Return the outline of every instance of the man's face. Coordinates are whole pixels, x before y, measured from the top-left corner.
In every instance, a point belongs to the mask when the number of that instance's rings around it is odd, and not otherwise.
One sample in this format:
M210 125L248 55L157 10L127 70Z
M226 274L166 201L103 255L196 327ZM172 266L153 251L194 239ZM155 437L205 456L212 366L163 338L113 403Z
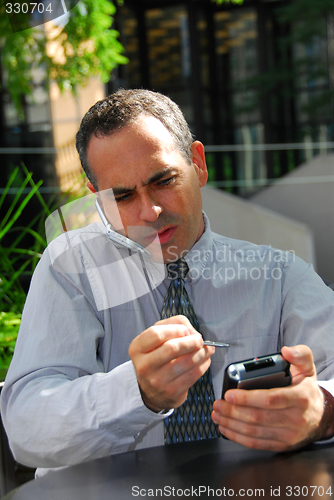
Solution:
M200 189L206 183L207 175L203 145L197 141L192 144L193 163L189 164L177 149L171 136L168 131L159 120L153 117L141 116L133 123L111 135L98 138L94 136L90 139L87 156L90 167L95 176L100 192L112 189L123 227L112 216L112 207L108 208L101 193L106 214L114 224L117 230L144 246L150 244L158 234L164 262L176 261L184 251L188 251L200 237L204 230ZM133 231L134 227L138 228L137 237ZM88 187L94 192L93 186L88 182Z

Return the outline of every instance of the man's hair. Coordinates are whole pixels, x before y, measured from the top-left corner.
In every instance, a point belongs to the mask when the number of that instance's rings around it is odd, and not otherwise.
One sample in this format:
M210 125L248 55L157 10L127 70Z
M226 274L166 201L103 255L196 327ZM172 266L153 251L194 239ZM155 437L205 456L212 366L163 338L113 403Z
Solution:
M141 115L152 116L158 119L166 128L174 140L176 147L187 161L191 164L191 146L193 139L191 132L182 112L176 103L166 96L156 92L140 89L133 89L129 90L121 89L116 92L99 101L91 107L83 118L76 136L76 145L82 166L88 178L92 183L95 189L98 190L97 181L89 165L87 158L87 151L89 142L92 136L101 137L110 135L120 130L137 119Z

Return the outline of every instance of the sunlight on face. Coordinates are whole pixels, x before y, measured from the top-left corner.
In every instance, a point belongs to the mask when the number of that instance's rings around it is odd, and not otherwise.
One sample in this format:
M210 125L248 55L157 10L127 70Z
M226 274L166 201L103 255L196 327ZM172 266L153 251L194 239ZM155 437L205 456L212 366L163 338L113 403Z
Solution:
M200 188L205 184L207 177L206 163L196 151L199 143L193 143L192 152L196 158L190 165L175 146L173 139L166 128L155 118L146 116L140 118L120 131L108 136L91 138L88 149L88 161L97 180L100 191L112 189L113 201L105 199L105 209L116 230L137 241L145 247L153 242L158 234L158 236L165 262L175 260L181 253L189 250L200 237L204 229Z

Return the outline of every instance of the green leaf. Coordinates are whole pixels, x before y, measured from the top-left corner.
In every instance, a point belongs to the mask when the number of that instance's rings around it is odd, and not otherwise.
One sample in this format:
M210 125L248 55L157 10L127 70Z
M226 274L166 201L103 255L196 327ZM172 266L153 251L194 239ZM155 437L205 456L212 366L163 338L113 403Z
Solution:
M109 79L112 69L120 64L125 64L129 61L123 54L124 49L118 39L118 32L111 28L116 9L114 4L108 0L81 0L69 13L69 19L65 26L46 34L42 26L18 32L13 33L6 13L4 3L0 0L0 63L5 67L6 79L5 85L9 92L17 109L23 119L22 100L22 95L33 95L32 70L41 66L45 71L45 81L47 86L50 80L57 83L61 91L69 89L75 94L78 88L87 84L91 76L100 76L101 80ZM51 43L58 43L58 53L63 51L63 60L58 60L51 51Z
M35 187L33 187L29 194L27 194L23 201L22 201L9 222L6 225L0 232L0 241L6 233L12 226L14 224L21 214L24 208L25 207L41 185L42 185L43 181L41 179ZM22 186L19 191L21 193L23 189Z
M225 4L233 4L242 5L244 0L211 0L214 2L218 4L218 5Z

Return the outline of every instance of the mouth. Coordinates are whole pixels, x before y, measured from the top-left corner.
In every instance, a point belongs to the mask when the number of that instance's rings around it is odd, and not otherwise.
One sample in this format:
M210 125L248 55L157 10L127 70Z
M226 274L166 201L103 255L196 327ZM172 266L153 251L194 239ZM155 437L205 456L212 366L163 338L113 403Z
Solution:
M171 239L175 232L177 228L177 226L170 226L158 232L157 236L158 236L161 245L162 244L167 242Z
M170 226L163 229L157 233L148 236L147 235L145 239L155 243L160 243L160 245L169 241L174 234L177 228L177 226Z

